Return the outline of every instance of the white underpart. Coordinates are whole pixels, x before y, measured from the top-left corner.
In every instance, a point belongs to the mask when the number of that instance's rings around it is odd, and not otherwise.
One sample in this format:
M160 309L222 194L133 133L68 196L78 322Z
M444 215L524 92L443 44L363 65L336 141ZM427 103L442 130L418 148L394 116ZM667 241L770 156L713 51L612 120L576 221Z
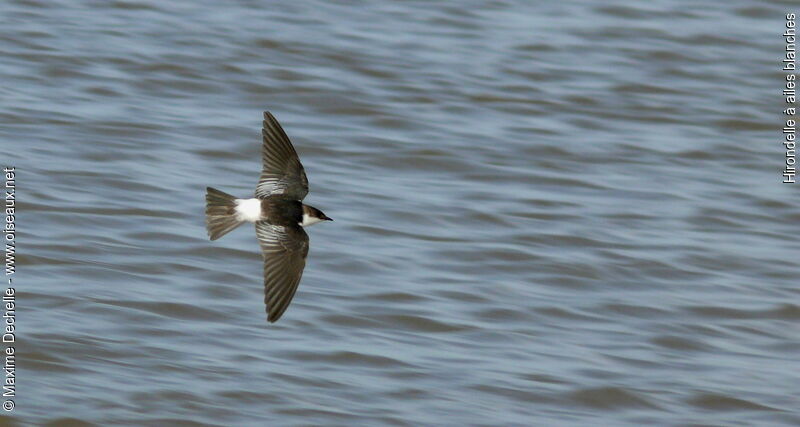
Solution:
M261 216L261 200L256 198L251 199L235 199L236 206L235 210L236 210L237 219L241 221L255 222L259 220Z
M313 217L309 216L306 212L303 215L302 222L298 224L304 227L307 227L317 223L322 222L322 219L321 219L317 217Z

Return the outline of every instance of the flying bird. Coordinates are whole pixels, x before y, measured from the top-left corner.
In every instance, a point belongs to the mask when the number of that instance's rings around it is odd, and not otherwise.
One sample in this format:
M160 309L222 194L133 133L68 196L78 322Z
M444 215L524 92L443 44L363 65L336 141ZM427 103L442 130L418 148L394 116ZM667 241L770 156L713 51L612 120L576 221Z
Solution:
M211 241L216 240L246 222L255 223L256 236L259 242L264 260L264 298L268 322L275 322L282 316L290 303L300 282L309 248L309 237L303 228L324 221L333 221L320 210L302 203L309 190L305 171L293 146L281 126L271 113L265 111L262 132L262 170L255 192L255 198L240 199L216 189L207 186L206 201L206 228Z

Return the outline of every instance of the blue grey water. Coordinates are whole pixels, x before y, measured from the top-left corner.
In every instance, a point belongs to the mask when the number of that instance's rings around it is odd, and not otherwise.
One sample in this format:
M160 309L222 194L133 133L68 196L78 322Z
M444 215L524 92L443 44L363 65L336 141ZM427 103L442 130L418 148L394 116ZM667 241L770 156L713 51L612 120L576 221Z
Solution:
M438 2L297 1L10 0L0 3L0 138L5 163L18 170L18 359L16 408L0 418L1 426L137 426L464 425L487 426L586 425L800 425L800 307L797 185L780 184L784 15L798 4L784 1L528 2L521 0ZM260 120L264 109L275 113L296 145L311 181L308 202L336 220L310 228L311 250L303 281L291 307L277 324L267 324L262 299L261 258L251 225L211 243L204 229L204 189L209 185L240 196L251 196L260 168Z

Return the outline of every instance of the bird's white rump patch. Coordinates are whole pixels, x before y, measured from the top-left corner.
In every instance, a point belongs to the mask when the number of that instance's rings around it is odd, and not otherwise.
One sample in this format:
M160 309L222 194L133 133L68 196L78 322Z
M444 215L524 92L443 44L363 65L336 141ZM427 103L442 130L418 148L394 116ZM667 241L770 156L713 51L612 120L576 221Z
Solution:
M235 210L236 210L237 217L240 221L257 222L261 217L261 200L256 198L251 199L235 199L236 206Z

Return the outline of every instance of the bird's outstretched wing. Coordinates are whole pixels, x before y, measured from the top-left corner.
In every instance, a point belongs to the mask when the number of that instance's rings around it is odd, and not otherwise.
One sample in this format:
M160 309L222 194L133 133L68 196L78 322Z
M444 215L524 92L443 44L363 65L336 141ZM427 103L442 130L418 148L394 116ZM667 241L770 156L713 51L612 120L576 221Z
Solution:
M309 247L309 237L300 225L290 226L282 226L270 224L265 221L258 221L256 225L256 234L260 244L264 258L264 272L265 302L268 322L276 322L285 311L292 299L296 291L304 269Z
M264 116L262 132L262 155L263 167L255 193L256 197L261 198L276 194L282 194L301 201L308 193L308 181L303 167L295 150L286 134L274 116L268 112L264 112Z

